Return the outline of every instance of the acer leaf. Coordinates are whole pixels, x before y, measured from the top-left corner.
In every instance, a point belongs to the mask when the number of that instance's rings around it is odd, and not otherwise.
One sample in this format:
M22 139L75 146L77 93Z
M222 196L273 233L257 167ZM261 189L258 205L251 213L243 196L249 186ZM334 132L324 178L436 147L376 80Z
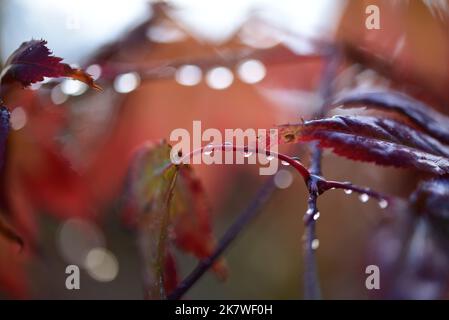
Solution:
M164 270L166 265L170 265L166 261L169 256L167 243L168 229L170 221L170 210L172 197L178 171L178 167L174 166L170 166L169 157L169 145L162 144L148 149L140 150L136 156L135 162L132 169L131 176L132 183L127 206L127 210L135 210L138 215L139 243L144 266L146 297L152 299L164 299L166 295L165 290Z
M370 108L376 108L399 113L406 117L421 128L426 132L443 142L449 143L449 118L424 103L413 98L403 93L392 91L368 91L352 90L342 95L332 102L332 105L345 107L358 105Z
M16 81L22 84L22 86L26 87L33 83L41 81L46 77L54 78L61 77L67 77L81 81L96 89L101 89L94 82L93 78L81 69L73 68L69 65L61 62L63 59L52 55L51 51L47 48L45 40L32 40L27 42L22 43L20 47L8 58L0 76L0 81L2 85Z
M178 182L175 188L174 199L174 203L177 207L175 208L173 217L175 229L174 233L176 244L179 248L194 255L199 259L203 259L209 257L212 253L215 247L215 243L210 222L210 206L207 200L206 193L201 182L195 174L193 169L190 166L184 165L180 167ZM214 272L222 279L227 278L227 270L223 258L213 265Z
M431 137L412 128L400 122L391 119L385 120L371 117L351 116L337 116L332 118L308 121L301 124L279 126L279 143L291 143L318 140L321 147L332 148L335 153L353 160L372 162L382 165L417 169L439 175L449 173L449 159L443 156L447 154L447 148Z
M176 244L180 249L193 254L200 259L205 258L212 253L214 241L209 220L209 207L205 198L205 194L200 182L193 174L192 168L185 166L175 166L170 161L170 153L171 147L165 142L152 145L146 145L137 152L128 179L128 194L125 213L129 222L135 220L135 225L139 231L139 242L144 260L146 277L147 297L153 299L164 299L169 291L177 284L175 263L171 252L172 244ZM225 269L223 263L217 263L214 269L219 276L225 276Z

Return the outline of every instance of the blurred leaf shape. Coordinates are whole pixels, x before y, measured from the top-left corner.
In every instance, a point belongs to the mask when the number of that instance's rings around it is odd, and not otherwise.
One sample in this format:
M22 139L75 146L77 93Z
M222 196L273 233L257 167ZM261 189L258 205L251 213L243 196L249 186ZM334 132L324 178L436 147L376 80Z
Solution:
M95 89L101 89L94 82L93 78L81 69L73 68L69 65L61 62L63 59L52 55L52 52L47 48L45 40L33 40L22 43L20 47L8 58L2 72L0 79L2 85L16 81L25 87L37 82L44 80L44 76L53 78L62 77L67 77L84 82L91 87Z
M448 250L449 244L447 234L449 223L449 181L447 177L439 177L434 179L421 182L405 203L394 208L389 218L384 221L376 231L371 243L368 256L369 262L378 265L382 269L381 281L385 284L381 291L375 294L382 298L405 299L438 299L447 298L447 286L449 282L449 271L447 267L449 260Z
M449 230L449 181L447 177L437 178L421 182L415 192L411 195L410 200L416 212L421 216L425 216L431 220L439 231L440 235L447 238L447 233Z
M170 162L170 146L165 142L153 144L147 144L137 151L128 176L126 201L124 214L127 222L138 229L139 237L139 246L143 260L144 268L144 280L146 288L146 297L152 299L164 299L169 292L174 289L177 283L177 273L172 251L172 243L177 245L180 249L193 254L200 259L207 257L212 253L214 243L209 218L209 210L202 185L199 180L195 177L191 168L187 166L176 166ZM226 269L222 261L215 265L214 269L220 277L226 276Z

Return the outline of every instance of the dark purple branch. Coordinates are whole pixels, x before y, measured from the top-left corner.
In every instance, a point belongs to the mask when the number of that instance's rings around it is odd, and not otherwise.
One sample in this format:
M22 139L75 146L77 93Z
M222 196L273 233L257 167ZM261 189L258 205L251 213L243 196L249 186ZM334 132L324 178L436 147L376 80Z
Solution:
M321 299L321 293L317 268L315 253L318 243L316 237L316 220L318 219L319 213L317 206L317 198L323 191L320 190L321 174L321 151L316 143L310 143L311 163L309 170L311 176L307 183L309 192L308 207L304 217L305 225L305 243L304 254L305 262L304 285L304 299ZM326 111L326 106L324 102L328 100L332 95L333 86L333 82L337 73L340 60L339 57L340 54L337 48L329 47L320 84L319 93L323 102L319 110L316 114L316 118L322 118Z
M315 190L309 193L308 204L308 208L304 217L305 222L304 249L305 268L304 275L304 298L307 299L316 300L321 298L321 292L319 282L315 252L317 248L316 227L316 220L318 219L319 213L317 206L317 200L318 194Z
M167 298L170 300L176 300L181 298L203 275L214 263L229 246L241 232L258 214L263 206L267 203L275 189L274 180L271 176L266 183L261 187L247 208L241 213L237 219L226 232L220 240L213 254L207 258L200 261L196 268L187 276L173 292L169 294Z
M193 151L188 154L181 157L178 161L179 164L188 163L187 160L189 160L196 155L205 151L207 147L211 152L216 151L222 151L245 152L252 152L262 154L269 155L278 159L286 162L291 166L301 175L303 179L307 182L310 176L309 171L299 160L299 158L295 157L291 157L287 155L269 150L262 149L258 147L252 148L247 146L243 146L222 144L218 144L216 145L204 146ZM173 164L168 164L167 168L172 165Z

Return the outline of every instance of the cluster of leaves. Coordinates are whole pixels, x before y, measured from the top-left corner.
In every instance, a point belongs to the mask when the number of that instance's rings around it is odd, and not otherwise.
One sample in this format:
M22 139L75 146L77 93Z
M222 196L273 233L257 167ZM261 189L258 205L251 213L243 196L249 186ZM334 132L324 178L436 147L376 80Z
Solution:
M377 198L395 211L393 222L388 221L373 240L373 260L382 264L387 283L391 283L390 297L403 297L412 285L415 293L428 283L432 284L432 292L425 297L440 297L444 292L449 276L447 269L449 258L445 250L448 246L447 234L449 182L449 118L426 103L394 89L384 90L362 90L358 89L333 96L329 91L323 95L324 103L316 114L316 119L279 126L279 144L307 143L315 140L321 148L329 148L339 155L355 161L371 162L380 165L415 169L431 177L420 184L407 200L383 195L367 188L359 187L347 182L330 181L322 177L319 169L320 153L316 153L310 168L306 168L297 158L282 154L275 155L280 159L287 162L300 173L309 190L309 207L306 213L305 226L313 225L317 211L316 204L318 196L331 189L346 189ZM129 167L125 193L124 215L125 223L136 230L143 266L146 298L165 299L180 287L174 252L175 247L192 254L204 263L199 267L206 268L212 266L219 278L225 278L227 272L224 262L216 259L223 250L222 241L216 242L212 234L210 211L204 188L189 165L174 165L169 159L170 147L166 142L146 144L137 150ZM82 81L95 89L99 88L88 74L65 63L60 58L52 56L44 41L33 40L23 44L11 56L2 70L0 81L1 98L16 84L26 87L47 77L67 77ZM405 80L387 61L378 61L377 57L346 42L343 50L334 47L331 55L342 55L353 61L375 70L392 80ZM2 103L0 111L0 158L4 159L5 147L9 132L9 109ZM0 215L0 235L23 246L23 240L4 218ZM372 114L353 114L328 117L328 112L336 107L342 108L361 107L376 111ZM396 241L407 244L384 256L378 243L392 243ZM249 151L247 146L233 146L230 151L224 146L216 146L226 151L238 152ZM324 75L322 81L328 84L335 81L336 75ZM102 54L113 55L114 49ZM401 277L395 277L400 269Z
M432 190L445 181L449 169L448 154L448 118L425 103L400 91L382 89L367 91L357 90L343 93L337 96L328 93L323 96L325 102L315 115L315 119L296 124L280 125L280 144L302 143L316 141L321 148L331 148L336 154L357 161L370 162L380 165L415 169L431 176L439 176L439 180L430 180L428 186ZM302 176L309 190L309 208L306 213L306 224L310 224L317 211L316 200L319 195L334 188L347 189L378 198L384 209L388 204L390 210L401 211L393 217L406 216L413 220L423 211L415 200L417 194L422 194L420 186L401 209L397 209L402 200L395 197L382 195L367 188L358 187L351 184L327 180L313 168L320 159L314 158L311 168L307 168L296 159L287 155L277 155L291 164ZM379 60L378 56L363 48L354 46L354 42L343 34L339 40L343 43L343 47L330 45L334 56L343 56L351 62L359 63L364 68L373 69L387 78L396 81L396 87L402 87L397 84L410 81L424 89L425 84L417 80L415 74L409 79L387 60ZM158 271L151 271L158 276L149 277L154 280L147 284L147 288L155 287L157 294L149 296L160 298L174 288L166 282L173 284L177 281L166 280L174 278L171 265L163 261L172 261L170 252L162 251L166 258L157 260L154 256L151 261L159 261ZM155 203L154 197L159 197L157 202L165 203L172 182L177 186L180 182L173 178L163 187L154 189L150 187L154 182L146 185L143 190L152 191L140 195L140 211L142 218L160 214L160 209L148 210L148 203ZM353 107L363 107L376 111L369 115L356 114L327 117L327 112L336 107L348 108ZM141 42L135 41L140 35L141 29L136 29L134 33L127 38L132 45ZM335 75L323 76L322 82L335 82ZM151 154L160 154L160 145L145 151ZM159 231L177 225L174 219L169 226L158 224ZM107 48L102 54L111 57L116 47ZM357 3L354 12L364 12L362 3ZM153 243L167 244L166 237L158 238ZM245 146L235 146L232 151L237 152L245 151ZM138 181L137 177L143 178L149 172L141 171L142 175L136 175L133 181ZM325 61L328 57L327 48L319 58ZM436 203L445 200L435 191ZM398 254L393 257L395 261L402 260L402 256ZM426 199L435 192L431 191L423 194ZM433 219L424 218L425 223L433 223ZM160 290L162 281L163 278L165 293ZM194 63L201 66L203 60L199 59ZM149 159L149 167L155 166ZM164 278L160 270L166 270ZM163 162L168 163L168 154ZM393 224L388 223L389 231ZM149 73L142 72L147 78ZM420 263L410 262L411 265ZM175 232L172 239L176 239ZM148 235L152 232L143 232ZM447 281L446 276L442 282ZM348 12L354 9L350 7Z
M139 149L131 166L126 193L128 197L124 213L125 224L137 228L141 247L147 298L165 298L165 291L171 291L176 287L178 278L172 252L171 243L201 259L208 257L213 252L214 242L209 217L209 208L202 185L188 166L177 167L168 163L169 147L165 142L155 147L155 152L149 152L153 148L147 145ZM61 58L53 56L43 40L32 40L22 44L9 58L2 71L0 92L5 95L12 91L14 86L19 85L24 88L45 78L67 77L84 82L94 89L100 89L89 74L62 62ZM10 111L2 104L1 108L0 149L0 158L3 163L5 149L10 127ZM10 225L2 214L0 218L0 235L23 246L25 241ZM219 279L224 279L228 273L224 261L219 261L214 264L214 269ZM3 202L2 207L9 207Z
M427 106L403 94L395 92L351 92L331 104L338 106L362 106L366 105L371 108L385 109L394 112L399 112L408 119L399 120L383 116L362 116L354 115L334 117L308 121L301 124L286 125L280 126L280 143L291 143L318 140L321 146L332 148L335 153L353 160L371 162L381 165L386 165L398 167L411 167L434 174L441 175L449 173L449 147L443 143L448 137L444 124L449 118L439 113ZM412 123L407 124L406 120Z

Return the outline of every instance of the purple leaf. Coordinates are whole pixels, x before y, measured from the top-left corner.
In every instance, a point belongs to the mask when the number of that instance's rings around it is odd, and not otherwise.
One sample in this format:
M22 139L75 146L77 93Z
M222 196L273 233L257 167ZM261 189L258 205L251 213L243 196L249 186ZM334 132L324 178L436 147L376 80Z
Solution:
M332 102L332 105L345 107L350 106L359 105L371 108L381 109L389 111L393 111L402 114L425 131L436 138L445 143L449 143L449 117L445 116L426 104L400 92L390 91L366 91L354 90L343 94L343 95Z
M449 159L444 156L448 154L447 146L440 144L437 140L402 123L391 119L380 119L372 117L350 116L340 116L331 118L309 121L299 124L279 126L279 143L291 143L318 140L321 147L332 148L335 153L353 160L372 162L377 164L408 168L413 168L439 175L449 173Z

